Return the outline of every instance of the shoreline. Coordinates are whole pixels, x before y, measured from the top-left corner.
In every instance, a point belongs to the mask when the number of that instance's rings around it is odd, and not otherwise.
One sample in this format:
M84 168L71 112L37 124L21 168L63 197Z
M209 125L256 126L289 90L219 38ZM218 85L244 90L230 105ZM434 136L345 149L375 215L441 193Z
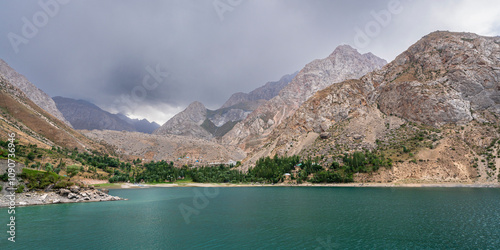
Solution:
M87 189L82 189L74 187L70 190L66 189L61 189L57 191L51 191L47 192L43 191L34 191L14 194L15 199L11 201L11 195L4 195L0 196L0 208L13 206L18 207L55 204L70 203L80 203L97 202L112 201L125 200L117 196L108 195L107 190Z
M139 184L141 185L126 183L108 187L110 189L133 189L142 188L165 187L408 187L412 188L419 187L437 187L460 188L500 188L500 183L497 184L493 183L341 183L319 184L306 183L304 184L244 184L218 183L185 183L177 184L173 183L169 184L165 183L153 184Z

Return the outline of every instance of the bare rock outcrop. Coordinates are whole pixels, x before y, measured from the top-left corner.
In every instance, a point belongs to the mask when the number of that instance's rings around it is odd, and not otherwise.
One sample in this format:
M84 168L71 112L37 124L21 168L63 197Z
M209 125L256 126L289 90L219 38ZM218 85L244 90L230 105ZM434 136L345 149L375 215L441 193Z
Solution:
M416 43L381 70L367 75L362 79L373 84L376 88L371 97L379 104L380 110L387 114L392 114L412 120L436 126L451 123L465 124L475 119L474 112L487 111L500 115L500 37L484 37L470 33L432 32Z

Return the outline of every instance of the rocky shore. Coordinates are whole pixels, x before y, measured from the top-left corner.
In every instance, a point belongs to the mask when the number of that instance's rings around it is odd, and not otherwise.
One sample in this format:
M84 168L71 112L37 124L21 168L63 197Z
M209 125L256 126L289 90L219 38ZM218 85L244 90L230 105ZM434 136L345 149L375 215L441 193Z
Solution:
M124 200L117 196L112 196L108 194L109 190L105 189L98 190L92 187L85 188L81 188L77 186L73 186L69 189L61 189L54 191L44 192L46 191L33 191L22 193L15 193L15 206L20 206L43 205L47 204L70 203L91 202ZM0 207L7 207L11 205L12 196L3 194L0 198Z

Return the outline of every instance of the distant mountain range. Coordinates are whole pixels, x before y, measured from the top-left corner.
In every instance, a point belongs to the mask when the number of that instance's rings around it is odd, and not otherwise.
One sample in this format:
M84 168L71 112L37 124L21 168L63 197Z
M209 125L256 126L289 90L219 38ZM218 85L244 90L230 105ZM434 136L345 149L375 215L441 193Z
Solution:
M94 130L92 129L102 130L133 131L147 133L151 133L161 125L154 122L150 122L145 119L140 120L138 119L132 119L122 114L112 114L85 100L77 100L58 96L53 98L54 101L57 107L68 121L70 122L75 129Z

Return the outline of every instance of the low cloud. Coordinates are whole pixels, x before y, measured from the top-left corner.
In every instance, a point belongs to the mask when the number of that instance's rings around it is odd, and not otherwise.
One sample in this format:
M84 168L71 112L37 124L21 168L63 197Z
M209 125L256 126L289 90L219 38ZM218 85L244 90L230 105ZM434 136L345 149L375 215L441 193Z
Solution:
M0 9L0 56L14 68L51 96L59 95L72 98L88 100L109 111L120 111L135 117L143 117L162 123L193 101L200 101L212 109L220 107L232 93L250 91L268 82L277 80L283 75L295 72L314 59L327 57L339 44L354 44L356 27L363 28L374 19L373 14L387 9L388 4L395 0L357 2L345 1L303 1L299 0L243 1L223 13L223 19L214 7L213 0L153 1L125 1L72 0L60 7L26 44L19 44L17 54L8 38L9 33L22 35L23 19L32 20L40 12L44 10L36 0L4 1ZM467 31L487 35L500 35L500 7L498 1L450 1L419 1L399 0L403 12L391 16L391 20L378 31L360 51L373 53L389 61L426 34L436 30ZM147 89L144 97L132 107L116 101L141 87L144 77L149 74L146 69L157 65L169 73L169 77L152 89ZM60 0L42 0L43 3L53 3Z

